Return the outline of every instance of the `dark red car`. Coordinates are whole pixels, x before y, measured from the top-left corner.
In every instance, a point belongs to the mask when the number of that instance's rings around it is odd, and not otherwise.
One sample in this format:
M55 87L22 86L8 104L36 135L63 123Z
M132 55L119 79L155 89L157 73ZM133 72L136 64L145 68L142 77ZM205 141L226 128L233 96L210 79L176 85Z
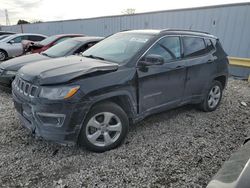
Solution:
M25 44L24 48L24 52L27 53L38 53L42 52L55 45L67 39L75 37L80 37L85 36L82 34L62 34L58 35L55 35L48 37L45 39L39 42L29 42Z

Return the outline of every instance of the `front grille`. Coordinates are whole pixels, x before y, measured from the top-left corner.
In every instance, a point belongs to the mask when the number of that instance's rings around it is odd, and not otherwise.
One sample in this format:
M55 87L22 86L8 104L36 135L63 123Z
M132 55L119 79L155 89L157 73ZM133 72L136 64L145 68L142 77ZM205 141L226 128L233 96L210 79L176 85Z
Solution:
M24 80L19 77L16 77L13 83L14 88L19 92L25 95L25 96L34 97L36 96L38 91L38 87L29 83L28 82Z

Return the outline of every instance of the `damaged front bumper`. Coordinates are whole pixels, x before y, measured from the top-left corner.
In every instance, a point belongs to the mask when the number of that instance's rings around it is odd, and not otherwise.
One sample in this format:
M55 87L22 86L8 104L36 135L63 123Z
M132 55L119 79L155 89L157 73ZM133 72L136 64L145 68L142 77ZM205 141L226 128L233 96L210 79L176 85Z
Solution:
M88 109L86 102L78 102L80 103L72 102L53 102L55 101L47 102L39 101L39 99L31 98L27 98L24 96L20 95L13 90L13 98L15 107L23 126L27 128L37 137L41 137L47 140L50 140L61 144L72 145L76 144L81 127L83 121Z

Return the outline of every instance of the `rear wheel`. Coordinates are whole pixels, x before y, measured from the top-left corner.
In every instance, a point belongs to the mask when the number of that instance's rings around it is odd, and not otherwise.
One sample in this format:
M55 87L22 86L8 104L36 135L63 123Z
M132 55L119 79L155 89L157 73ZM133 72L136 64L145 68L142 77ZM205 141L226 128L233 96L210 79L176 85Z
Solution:
M0 61L2 61L6 60L8 56L6 52L2 50L0 50Z
M129 126L129 121L127 115L121 107L114 103L108 102L100 104L93 107L88 114L84 123L82 127L78 142L79 144L84 146L88 149L92 151L99 152L103 152L115 148L121 144L124 140L127 134Z
M222 84L218 81L215 80L210 87L210 88L207 92L206 96L204 100L200 105L201 109L204 111L208 112L216 110L216 109L219 105L221 101L223 89Z

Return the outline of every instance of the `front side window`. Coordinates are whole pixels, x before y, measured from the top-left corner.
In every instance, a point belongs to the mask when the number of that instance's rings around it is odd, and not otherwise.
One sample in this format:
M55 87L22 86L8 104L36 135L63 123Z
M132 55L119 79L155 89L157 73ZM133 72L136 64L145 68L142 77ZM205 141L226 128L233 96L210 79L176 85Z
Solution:
M207 53L206 47L203 38L193 37L183 37L183 43L184 53L184 57L193 57L202 55Z
M152 47L150 49L147 53L146 55L152 55L150 54L158 55L162 56L164 58L164 62L169 62L180 58L181 57L180 44L180 38L175 36L170 36L164 38L159 41Z
M141 50L144 45L154 36L153 34L127 33L117 33L103 40L87 50L83 53L83 56L90 57L98 57L109 61L114 62L121 64L126 63L140 50Z
M26 40L29 38L26 36L21 36L17 37L11 40L15 43L21 43L22 40Z
M91 42L87 43L83 45L78 49L75 51L75 54L77 54L81 53L85 51L89 48L96 44L98 42Z

